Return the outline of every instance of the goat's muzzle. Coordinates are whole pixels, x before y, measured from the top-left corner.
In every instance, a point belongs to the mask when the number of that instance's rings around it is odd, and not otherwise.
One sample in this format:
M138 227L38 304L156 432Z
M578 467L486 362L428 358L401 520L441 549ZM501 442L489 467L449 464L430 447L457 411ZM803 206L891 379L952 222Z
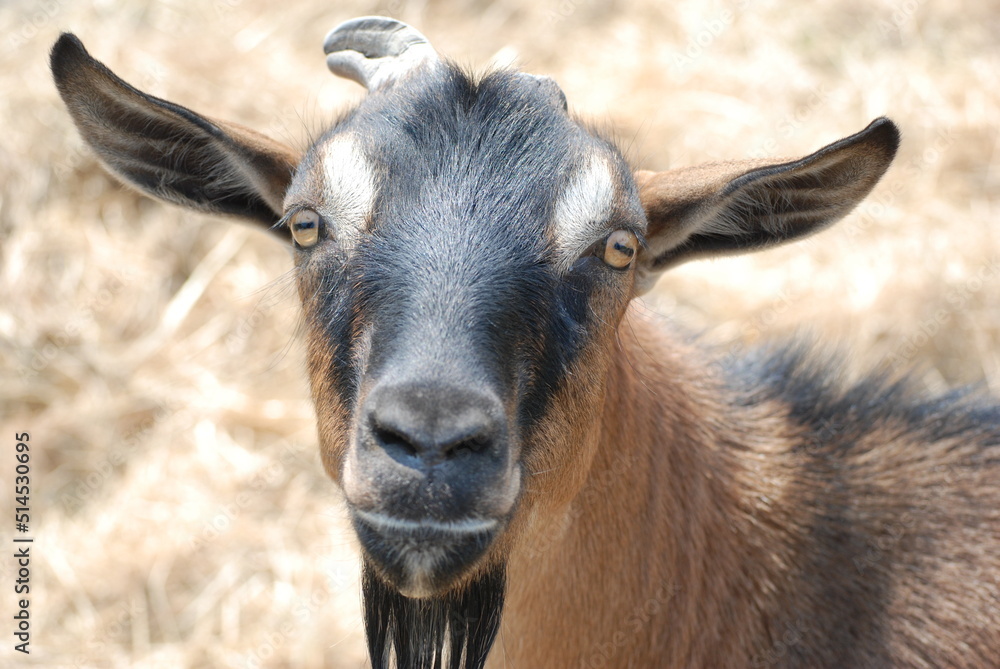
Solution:
M520 492L520 475L514 457L507 415L497 395L477 384L460 384L420 380L376 382L362 403L355 440L345 461L342 479L353 523L365 554L382 578L408 597L427 597L442 594L459 583L479 565L508 522Z

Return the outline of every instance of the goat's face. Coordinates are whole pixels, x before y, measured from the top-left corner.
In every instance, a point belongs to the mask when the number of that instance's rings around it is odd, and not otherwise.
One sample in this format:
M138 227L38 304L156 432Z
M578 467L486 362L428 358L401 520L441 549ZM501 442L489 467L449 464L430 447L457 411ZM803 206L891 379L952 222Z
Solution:
M594 417L601 386L592 384L632 292L633 264L646 224L634 180L617 150L570 119L554 82L512 72L496 72L478 81L441 62L386 89L375 91L312 147L299 168L286 195L284 223L293 233L300 292L307 322L310 375L319 418L323 458L330 475L341 482L363 548L382 576L408 596L426 596L451 588L482 563L501 559L504 535L533 501L524 492L534 472L553 470L561 490L588 461L591 448L585 430L551 430L570 415Z
M568 505L587 479L600 431L607 371L614 361L616 332L629 300L665 268L692 258L764 248L809 234L839 219L867 194L890 163L899 141L895 126L885 118L800 160L770 164L752 160L632 176L617 150L569 117L561 90L549 80L504 70L476 80L438 58L419 32L390 19L370 18L347 22L330 34L325 45L330 68L369 87L370 95L304 154L234 124L212 120L131 88L90 56L75 37L65 34L52 49L52 67L57 86L83 137L116 175L151 195L203 211L234 215L265 224L293 243L308 334L308 357L325 467L342 485L364 553L366 625L372 657L383 666L393 654L399 666L439 666L446 632L451 656L480 667L496 633L503 599L505 563L535 522Z

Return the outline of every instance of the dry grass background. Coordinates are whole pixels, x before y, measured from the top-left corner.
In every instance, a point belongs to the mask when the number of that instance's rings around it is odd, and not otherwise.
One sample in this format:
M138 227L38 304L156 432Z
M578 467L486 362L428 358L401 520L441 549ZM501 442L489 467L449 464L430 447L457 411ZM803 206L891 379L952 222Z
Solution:
M997 146L1000 105L1000 4L986 1L820 0L807 5L758 0L729 2L416 0L266 3L262 0L125 0L12 2L0 8L0 436L4 443L0 484L3 510L13 505L13 433L31 431L32 457L32 665L45 666L363 667L355 551L336 492L321 473L304 373L288 254L260 232L153 203L115 184L83 148L49 80L46 53L61 29L76 31L96 56L138 87L212 115L236 120L298 144L362 92L327 73L321 50L322 36L337 22L360 14L385 13L415 24L445 53L476 68L516 58L526 69L559 80L576 111L616 130L638 165L655 169L744 156L802 154L857 130L882 113L900 123L905 139L897 163L869 200L839 226L806 243L754 256L686 265L663 280L649 303L716 341L742 343L804 327L852 350L856 364L913 363L930 389L972 381L1000 391L1000 298ZM12 561L4 548L1 611L13 611ZM6 630L0 664L24 666ZM11 514L4 510L0 541L10 547Z

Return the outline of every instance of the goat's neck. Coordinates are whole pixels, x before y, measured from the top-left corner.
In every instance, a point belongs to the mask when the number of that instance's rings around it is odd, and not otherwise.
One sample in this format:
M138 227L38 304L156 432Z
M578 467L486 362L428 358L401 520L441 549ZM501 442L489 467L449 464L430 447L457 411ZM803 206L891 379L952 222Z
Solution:
M665 339L659 326L632 312L619 332L622 353L610 366L596 455L581 493L555 517L536 523L510 561L508 604L495 658L507 657L509 667L520 657L537 657L538 649L549 648L554 655L538 667L711 666L713 658L744 656L757 642L774 606L777 567L782 558L780 545L789 545L761 515L763 507L782 514L787 503L772 469L782 461L769 456L783 425L765 411L727 404L725 385L705 363L705 353ZM722 634L725 620L745 620L736 634ZM741 428L753 418L754 432Z

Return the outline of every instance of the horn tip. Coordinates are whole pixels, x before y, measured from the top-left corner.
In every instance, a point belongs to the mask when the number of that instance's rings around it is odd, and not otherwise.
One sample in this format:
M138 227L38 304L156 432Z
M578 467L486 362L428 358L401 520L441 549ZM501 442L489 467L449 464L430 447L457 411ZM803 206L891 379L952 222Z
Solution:
M371 90L416 69L439 59L425 36L410 26L397 20L380 16L365 16L348 20L335 27L324 39L324 51L328 67L336 74L357 81Z

